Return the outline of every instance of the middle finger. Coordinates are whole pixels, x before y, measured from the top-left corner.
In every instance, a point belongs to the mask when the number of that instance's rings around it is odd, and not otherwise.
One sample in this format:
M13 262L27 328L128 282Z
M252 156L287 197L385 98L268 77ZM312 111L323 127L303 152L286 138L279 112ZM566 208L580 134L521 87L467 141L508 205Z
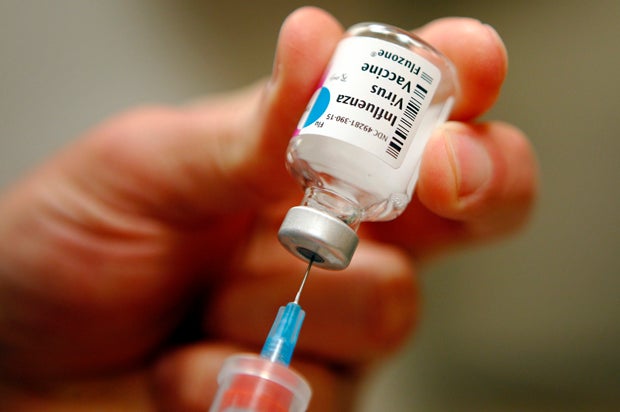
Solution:
M398 347L408 336L417 316L418 290L413 268L408 257L397 248L367 241L361 244L349 268L338 272L315 268L311 272L300 302L307 314L297 347L301 351L338 362L356 362L372 359ZM293 257L278 244L264 240L250 255L244 264L218 288L206 311L206 327L209 335L254 345L258 348L265 339L279 307L293 300L303 275L305 265Z

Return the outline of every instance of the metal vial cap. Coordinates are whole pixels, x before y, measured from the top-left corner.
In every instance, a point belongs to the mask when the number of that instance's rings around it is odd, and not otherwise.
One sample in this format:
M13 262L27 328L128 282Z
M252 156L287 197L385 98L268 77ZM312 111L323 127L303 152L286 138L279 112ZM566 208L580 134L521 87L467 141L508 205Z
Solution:
M319 210L305 206L296 206L289 210L278 232L278 237L281 243L292 253L302 259L308 261L314 258L314 265L333 270L340 270L346 268L350 262L358 243L358 237L355 231L339 219Z

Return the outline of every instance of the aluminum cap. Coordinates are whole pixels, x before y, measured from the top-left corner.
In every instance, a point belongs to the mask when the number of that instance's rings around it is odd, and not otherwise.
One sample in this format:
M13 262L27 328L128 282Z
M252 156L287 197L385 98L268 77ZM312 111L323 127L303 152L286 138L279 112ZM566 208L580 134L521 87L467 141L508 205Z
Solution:
M289 210L279 230L278 235L279 240L290 252L304 260L308 261L313 257L315 265L328 269L339 270L346 268L350 262L358 243L358 237L354 230L340 220L322 211L306 206L296 206Z

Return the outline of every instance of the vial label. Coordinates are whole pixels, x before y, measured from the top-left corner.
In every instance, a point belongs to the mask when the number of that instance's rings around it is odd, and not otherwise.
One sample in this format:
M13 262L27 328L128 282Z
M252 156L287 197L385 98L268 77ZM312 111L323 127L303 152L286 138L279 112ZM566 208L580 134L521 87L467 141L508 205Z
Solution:
M408 49L386 41L368 37L349 37L340 42L325 74L321 85L315 93L299 123L296 135L321 135L344 141L364 149L378 157L393 168L398 168L402 163L414 139L422 119L432 100L441 76L440 70L427 60Z

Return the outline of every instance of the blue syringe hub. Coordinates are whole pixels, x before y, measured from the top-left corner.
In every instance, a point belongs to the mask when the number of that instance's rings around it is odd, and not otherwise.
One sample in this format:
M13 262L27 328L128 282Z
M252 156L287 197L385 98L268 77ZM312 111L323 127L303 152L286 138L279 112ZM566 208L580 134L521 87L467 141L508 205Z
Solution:
M305 315L305 313L299 304L291 302L284 307L280 307L276 318L265 342L260 356L273 362L278 362L287 366L289 365L293 354Z

